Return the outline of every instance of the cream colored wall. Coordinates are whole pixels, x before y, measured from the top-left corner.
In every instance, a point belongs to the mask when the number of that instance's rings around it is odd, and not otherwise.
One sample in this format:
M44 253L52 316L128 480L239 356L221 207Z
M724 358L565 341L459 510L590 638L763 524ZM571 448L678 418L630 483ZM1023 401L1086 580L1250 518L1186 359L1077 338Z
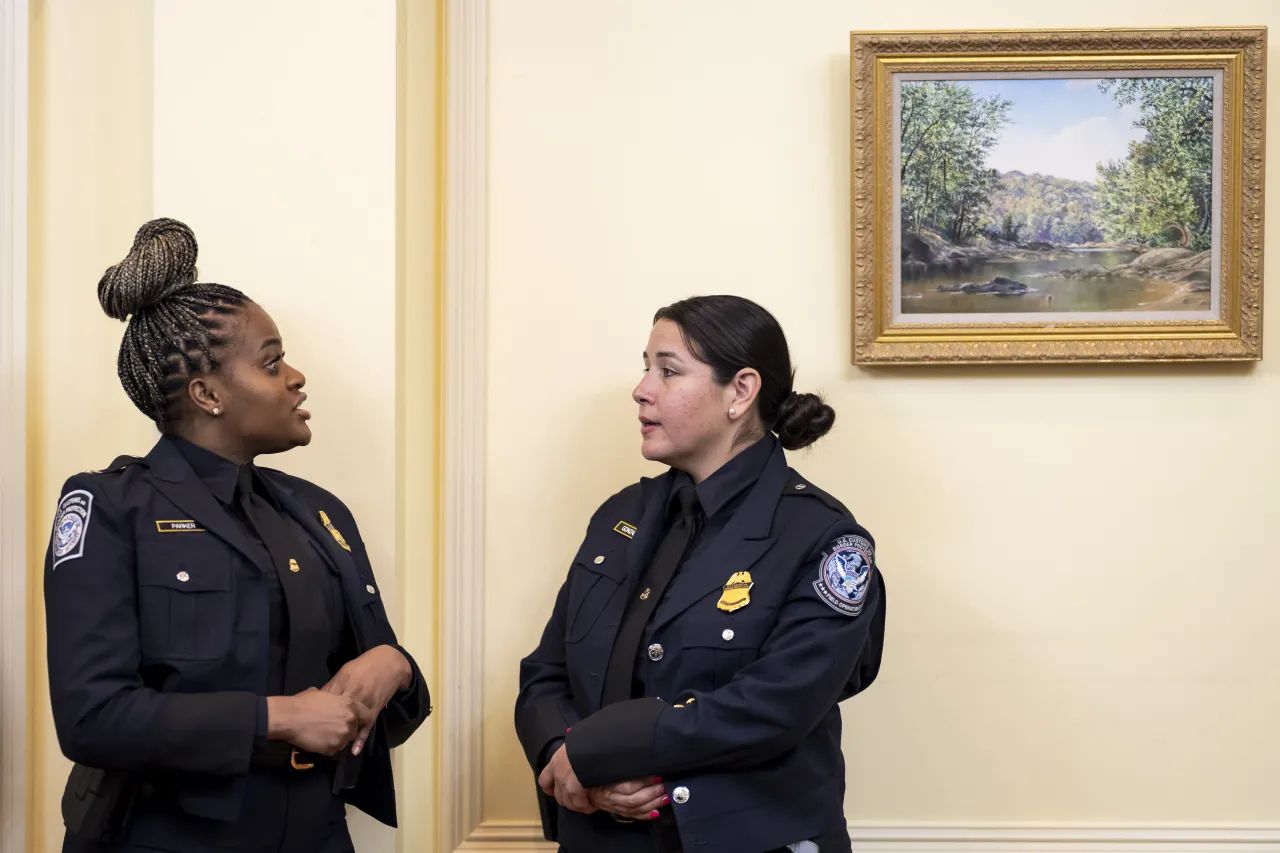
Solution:
M1268 0L1082 0L1068 4L994 0L980 4L636 0L494 0L491 11L489 324L485 816L491 822L537 820L532 785L510 725L519 657L532 649L590 512L606 495L652 469L639 459L631 390L653 309L688 294L734 291L773 310L789 334L801 388L825 391L839 414L835 432L792 464L847 503L876 536L889 591L887 652L879 683L845 706L849 820L876 824L1270 824L1278 821L1280 627L1270 613L1280 591L1280 548L1274 537L1280 458L1280 355L1251 368L1140 368L860 370L849 365L849 30L882 28L972 28L1280 24L1280 7ZM1272 139L1280 109L1271 95Z
M44 0L33 5L32 255L32 396L33 553L43 555L53 507L65 476L107 464L118 453L146 453L156 437L153 427L131 407L115 376L115 354L124 327L101 314L94 292L101 271L126 253L136 227L152 216L171 216L189 222L200 241L200 277L241 287L267 308L281 328L290 360L307 374L315 438L311 446L265 462L315 480L341 496L356 515L402 638L433 677L435 365L435 3L431 0L297 0L86 4L72 0ZM33 852L60 849L59 802L67 766L54 740L44 677L39 567L33 567L32 610L40 643L33 651ZM431 722L403 753L415 760L398 778L405 817L400 849L423 850L432 803L405 797L406 776L417 785L414 796L430 797ZM353 831L360 851L396 850L396 834L353 811ZM413 345L402 346L405 321L414 324ZM407 608L424 618L407 627L400 614ZM418 52L411 63L401 46L411 39ZM405 227L421 229L407 247ZM411 79L417 102L403 100Z
M31 6L31 106L29 258L29 476L33 499L29 504L31 576L30 695L32 718L28 850L47 853L61 849L60 797L69 765L58 751L48 707L40 562L46 551L52 514L63 480L74 472L104 467L116 454L145 452L155 429L132 408L115 375L115 354L124 328L101 313L94 290L99 276L130 244L134 230L151 212L150 125L150 3L134 2L94 5L48 0Z

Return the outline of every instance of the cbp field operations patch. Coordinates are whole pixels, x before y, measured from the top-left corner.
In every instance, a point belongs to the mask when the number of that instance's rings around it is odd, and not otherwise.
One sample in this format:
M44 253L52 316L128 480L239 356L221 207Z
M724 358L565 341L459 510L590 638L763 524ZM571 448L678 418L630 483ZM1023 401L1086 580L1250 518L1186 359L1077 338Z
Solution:
M76 490L67 493L59 502L54 524L53 567L55 568L61 563L84 555L85 537L90 523L93 497L89 491Z
M819 570L819 578L812 584L822 600L835 610L849 616L858 616L862 611L867 595L871 568L873 561L873 549L869 541L862 537L850 535L838 538L823 554Z

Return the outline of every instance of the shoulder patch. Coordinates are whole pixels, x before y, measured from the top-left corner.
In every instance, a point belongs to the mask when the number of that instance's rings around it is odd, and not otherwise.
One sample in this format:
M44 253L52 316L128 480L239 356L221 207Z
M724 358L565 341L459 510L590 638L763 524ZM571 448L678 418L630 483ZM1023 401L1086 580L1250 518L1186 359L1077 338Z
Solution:
M60 563L84 556L85 540L91 519L93 496L90 492L83 490L69 491L60 501L55 518L52 567L56 568Z
M813 585L819 597L836 611L852 617L860 615L864 606L869 586L870 573L874 558L872 545L865 537L854 535L847 535L838 538L823 551L816 580Z

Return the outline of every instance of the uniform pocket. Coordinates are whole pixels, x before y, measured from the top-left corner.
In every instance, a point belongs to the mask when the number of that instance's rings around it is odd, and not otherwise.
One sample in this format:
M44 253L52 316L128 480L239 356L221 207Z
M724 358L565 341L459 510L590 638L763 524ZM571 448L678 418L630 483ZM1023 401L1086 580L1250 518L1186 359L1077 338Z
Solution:
M627 570L621 556L599 555L593 559L576 561L571 568L571 583L566 609L566 625L565 642L575 643L583 639L590 631L625 579Z
M774 620L758 618L768 613L760 612L751 620L729 618L692 621L681 623L679 627L679 643L691 660L690 667L695 670L711 675L711 689L718 689L728 684L738 672L758 658L760 650L774 626Z
M231 555L214 547L211 553L152 554L138 566L140 636L143 656L155 660L190 661L210 661L222 658L230 651L233 633L234 610Z

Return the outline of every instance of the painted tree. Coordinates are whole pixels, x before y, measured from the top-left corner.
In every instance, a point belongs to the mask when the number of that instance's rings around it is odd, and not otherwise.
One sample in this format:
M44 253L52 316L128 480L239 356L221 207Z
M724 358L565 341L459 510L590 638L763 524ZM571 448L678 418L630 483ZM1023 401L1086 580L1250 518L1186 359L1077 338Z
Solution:
M949 81L913 81L902 84L900 171L902 221L906 230L934 229L953 242L963 242L981 232L991 197L999 182L999 174L985 164L1007 120L1011 102L1003 99L977 97L969 86Z
M1099 164L1098 220L1108 240L1138 240L1156 245L1185 242L1198 251L1210 248L1212 236L1213 80L1207 77L1110 78L1099 83L1100 90L1111 95L1120 106L1138 104L1141 118L1134 125L1146 131L1144 140L1131 143L1125 160Z

